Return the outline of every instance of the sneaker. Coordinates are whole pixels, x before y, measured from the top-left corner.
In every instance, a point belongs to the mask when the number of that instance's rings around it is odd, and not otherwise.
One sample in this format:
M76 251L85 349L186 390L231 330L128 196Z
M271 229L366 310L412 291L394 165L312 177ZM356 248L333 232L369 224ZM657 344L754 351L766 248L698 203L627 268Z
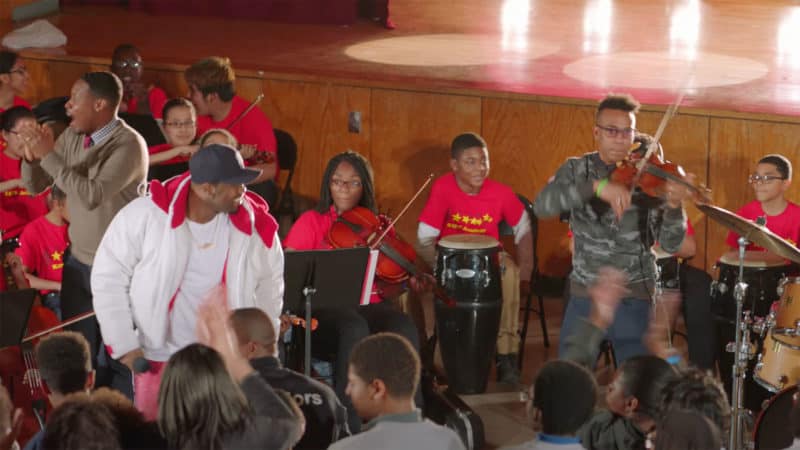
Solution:
M505 355L497 355L497 360L496 364L497 372L497 381L501 383L515 385L519 383L520 377L520 373L517 366L517 360L518 358L516 354L507 354Z

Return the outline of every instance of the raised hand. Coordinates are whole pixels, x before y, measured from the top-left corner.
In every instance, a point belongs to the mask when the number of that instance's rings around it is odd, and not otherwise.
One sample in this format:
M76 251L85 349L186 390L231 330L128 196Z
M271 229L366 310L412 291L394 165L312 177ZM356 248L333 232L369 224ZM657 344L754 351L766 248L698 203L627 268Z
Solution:
M231 327L229 319L230 314L224 285L220 285L213 289L198 311L197 326L197 335L199 342L216 350L222 357L230 374L235 381L239 382L254 370L239 350L237 337Z
M621 184L613 182L608 182L600 189L599 198L609 204L619 220L631 204L631 193L628 188Z
M22 127L19 132L25 147L24 151L26 160L30 161L39 160L43 158L53 151L55 138L52 131L49 127L37 124L29 124Z
M589 288L589 292L592 302L592 307L589 319L596 327L603 329L607 329L613 322L616 310L622 298L629 292L626 286L627 280L627 275L621 271L609 267L605 267L600 269L598 276L594 284Z

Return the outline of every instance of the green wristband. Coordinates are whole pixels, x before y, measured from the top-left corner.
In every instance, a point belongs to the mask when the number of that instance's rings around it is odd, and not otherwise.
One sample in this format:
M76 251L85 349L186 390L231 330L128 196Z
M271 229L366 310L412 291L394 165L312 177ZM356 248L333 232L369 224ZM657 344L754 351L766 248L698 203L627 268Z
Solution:
M595 193L597 197L600 197L602 191L607 184L608 184L609 180L608 178L603 178L605 179L600 180L597 186Z

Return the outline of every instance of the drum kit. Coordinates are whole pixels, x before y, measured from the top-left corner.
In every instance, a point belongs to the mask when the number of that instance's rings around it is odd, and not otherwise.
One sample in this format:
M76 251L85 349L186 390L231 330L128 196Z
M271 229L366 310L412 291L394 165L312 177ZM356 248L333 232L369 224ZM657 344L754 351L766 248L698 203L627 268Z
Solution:
M731 423L728 449L756 448L762 450L784 448L792 443L791 427L776 426L776 422L788 423L791 398L800 379L800 302L794 302L794 296L800 296L800 277L793 277L796 267L788 262L800 263L800 250L765 227L763 223L749 221L721 208L711 205L697 204L698 208L710 218L741 236L738 242L740 250L723 255L716 264L720 275L711 287L721 339L731 338L725 349L734 356L727 358L732 367L731 388ZM747 428L752 422L749 410L745 409L745 381L749 371L755 383L769 393L769 398L762 410L755 425L752 443ZM745 250L749 243L762 247L767 252L750 252ZM720 372L727 367L724 356L720 354Z

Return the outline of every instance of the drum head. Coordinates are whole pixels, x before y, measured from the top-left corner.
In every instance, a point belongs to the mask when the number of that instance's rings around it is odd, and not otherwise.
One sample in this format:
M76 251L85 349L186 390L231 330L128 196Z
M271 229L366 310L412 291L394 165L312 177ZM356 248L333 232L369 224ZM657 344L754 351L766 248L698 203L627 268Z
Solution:
M792 387L783 390L770 399L767 405L762 411L755 424L754 439L756 450L777 450L784 449L792 445L794 439L792 433L792 428L790 418L790 412L793 406L793 402L792 398L798 388Z
M786 260L770 253L758 251L746 251L743 263L744 267L760 268L771 267L778 267L787 265ZM732 266L739 266L739 258L738 251L730 251L721 256L719 260L720 263Z
M490 236L474 234L457 234L444 237L438 242L438 246L449 249L472 250L478 250L498 247L500 245L498 241Z

